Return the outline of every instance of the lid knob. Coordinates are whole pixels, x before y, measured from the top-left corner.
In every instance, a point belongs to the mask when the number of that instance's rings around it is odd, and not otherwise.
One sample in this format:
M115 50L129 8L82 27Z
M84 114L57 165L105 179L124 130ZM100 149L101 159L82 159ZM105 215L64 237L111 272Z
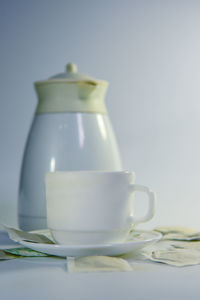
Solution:
M78 71L77 65L73 63L68 63L66 66L66 72L69 73L77 73Z

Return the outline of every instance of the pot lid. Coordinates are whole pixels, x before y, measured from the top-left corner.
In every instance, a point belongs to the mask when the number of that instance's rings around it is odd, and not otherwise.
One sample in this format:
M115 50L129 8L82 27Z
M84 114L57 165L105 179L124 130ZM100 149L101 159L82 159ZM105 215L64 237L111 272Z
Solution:
M35 84L37 85L40 84L53 83L64 82L68 83L66 82L86 82L96 84L108 84L107 81L101 80L96 79L86 74L80 73L78 71L77 65L73 63L68 63L66 66L66 71L62 73L57 74L50 77L46 80L37 81Z

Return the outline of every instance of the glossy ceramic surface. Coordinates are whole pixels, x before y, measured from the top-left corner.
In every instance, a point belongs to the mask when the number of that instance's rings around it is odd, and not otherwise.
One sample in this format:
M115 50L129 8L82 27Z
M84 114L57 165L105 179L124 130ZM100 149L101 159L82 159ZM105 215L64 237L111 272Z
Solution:
M40 114L35 116L29 135L24 155L21 173L18 207L19 225L22 229L27 230L46 228L46 211L44 176L46 172L78 170L110 170L117 171L122 169L119 153L115 138L108 116L100 114L74 113L56 113L52 114Z

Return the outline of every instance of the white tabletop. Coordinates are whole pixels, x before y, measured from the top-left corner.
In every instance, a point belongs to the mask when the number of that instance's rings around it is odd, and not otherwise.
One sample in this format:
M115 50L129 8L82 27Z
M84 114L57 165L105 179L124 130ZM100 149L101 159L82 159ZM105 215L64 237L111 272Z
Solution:
M82 300L87 299L97 300L108 299L148 299L160 300L195 299L199 299L200 291L200 266L186 267L178 268L156 263L134 262L134 258L129 258L133 266L133 271L127 272L82 273L68 273L65 259L59 258L42 257L40 258L20 258L7 261L0 261L0 299L4 300L18 299L22 300L43 299L53 300L54 299L78 299ZM16 245L14 242L10 241L5 232L0 232L0 245L1 249Z

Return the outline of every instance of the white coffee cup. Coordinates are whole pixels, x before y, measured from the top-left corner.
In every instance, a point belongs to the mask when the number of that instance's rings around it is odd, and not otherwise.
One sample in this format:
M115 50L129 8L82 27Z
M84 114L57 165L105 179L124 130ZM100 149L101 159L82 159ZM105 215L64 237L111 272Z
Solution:
M99 171L73 171L71 172L59 172L47 173L45 178L46 190L47 216L47 220L48 226L56 242L60 244L98 244L124 242L126 239L132 227L138 223L145 222L149 220L153 217L155 209L155 194L147 187L142 185L134 184L135 173L126 171L107 172ZM136 218L134 214L133 195L135 191L145 192L148 196L149 204L147 213L141 218Z

